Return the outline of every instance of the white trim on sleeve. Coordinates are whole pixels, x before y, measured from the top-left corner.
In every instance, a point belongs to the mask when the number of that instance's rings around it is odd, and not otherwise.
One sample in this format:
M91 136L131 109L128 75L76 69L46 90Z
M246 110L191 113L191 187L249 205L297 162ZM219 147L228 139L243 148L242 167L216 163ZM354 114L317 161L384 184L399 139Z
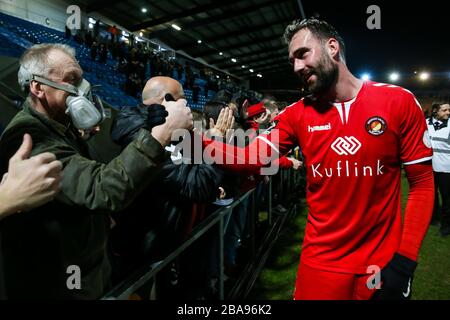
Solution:
M274 150L279 154L280 154L279 150L277 149L273 143L266 138L260 135L256 137L256 139L260 139L264 141L267 144Z
M415 164L427 161L432 159L433 158L431 155L430 157L421 158L421 159L415 160L408 162L402 164L407 165Z

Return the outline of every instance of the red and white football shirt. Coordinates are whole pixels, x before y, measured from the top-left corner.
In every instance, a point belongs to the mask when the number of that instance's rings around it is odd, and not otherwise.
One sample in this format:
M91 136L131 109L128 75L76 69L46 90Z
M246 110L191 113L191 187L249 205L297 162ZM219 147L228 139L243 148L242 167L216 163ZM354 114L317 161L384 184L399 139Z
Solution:
M319 269L338 272L362 274L366 273L368 265L376 265L383 267L390 259L399 246L401 238L400 175L402 164L420 163L431 159L432 152L425 137L427 128L423 113L415 97L408 91L400 87L380 83L366 82L353 100L345 102L320 105L311 99L305 98L285 109L277 118L277 125L267 137L259 136L260 141L270 141L271 147L279 150L283 154L297 143L301 148L307 173L307 201L309 212L301 258L303 263Z

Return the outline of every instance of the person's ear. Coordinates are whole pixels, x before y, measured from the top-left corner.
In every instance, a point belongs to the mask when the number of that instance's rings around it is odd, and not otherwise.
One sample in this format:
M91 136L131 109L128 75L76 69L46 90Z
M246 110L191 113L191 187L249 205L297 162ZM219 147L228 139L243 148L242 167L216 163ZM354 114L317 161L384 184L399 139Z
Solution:
M30 90L31 94L35 96L39 99L43 99L45 97L45 93L42 87L42 84L36 81L31 81L30 86Z
M331 58L338 61L340 48L339 43L336 39L332 38L329 38L326 44L327 51Z

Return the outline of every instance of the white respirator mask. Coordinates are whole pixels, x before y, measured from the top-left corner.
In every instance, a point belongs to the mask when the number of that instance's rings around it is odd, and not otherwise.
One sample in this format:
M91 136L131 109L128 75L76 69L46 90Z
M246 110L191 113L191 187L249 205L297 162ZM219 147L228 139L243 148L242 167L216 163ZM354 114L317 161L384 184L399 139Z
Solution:
M43 77L37 75L29 74L26 85L33 81L33 80L57 89L70 93L66 100L66 109L65 113L69 116L74 126L80 133L82 138L87 140L103 121L106 117L105 110L99 97L95 95L92 95L90 83L84 79L76 86L69 84L63 84L57 83ZM20 72L25 69L22 67Z

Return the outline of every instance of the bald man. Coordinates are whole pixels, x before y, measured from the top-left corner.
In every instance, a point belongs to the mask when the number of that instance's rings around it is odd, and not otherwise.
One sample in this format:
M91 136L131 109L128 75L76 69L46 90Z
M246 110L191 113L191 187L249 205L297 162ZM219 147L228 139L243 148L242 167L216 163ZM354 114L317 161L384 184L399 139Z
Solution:
M172 153L171 158L167 160L159 174L155 178L127 209L125 214L112 215L116 223L111 233L111 248L114 261L114 282L119 281L143 263L163 257L181 241L188 232L195 219L195 215L191 214L193 204L199 205L210 203L216 199L222 177L221 170L210 165L204 164L192 164L178 163L182 156L180 152L174 152L175 145L167 145L166 150ZM159 76L148 80L142 92L143 104L135 107L124 107L118 114L112 129L112 136L115 142L120 144L123 149L133 140L135 135L148 119L155 116L150 113L165 100L175 100L184 99L184 93L181 84L172 78ZM157 295L164 295L160 291Z
M167 99L176 101L180 99L185 99L184 92L181 84L173 78L161 76L157 76L148 80L142 92L143 103L137 106L126 106L122 107L115 120L112 127L111 134L113 141L119 145L124 149L134 138L141 127L153 128L153 123L160 123L167 116L167 112L160 105ZM170 136L165 138L170 140Z
M185 98L183 89L181 84L176 80L172 78L168 77L161 76L157 76L152 78L148 80L143 90L142 95L142 100L145 105L157 104L161 104L165 98L165 94L170 94L175 101L179 99Z

